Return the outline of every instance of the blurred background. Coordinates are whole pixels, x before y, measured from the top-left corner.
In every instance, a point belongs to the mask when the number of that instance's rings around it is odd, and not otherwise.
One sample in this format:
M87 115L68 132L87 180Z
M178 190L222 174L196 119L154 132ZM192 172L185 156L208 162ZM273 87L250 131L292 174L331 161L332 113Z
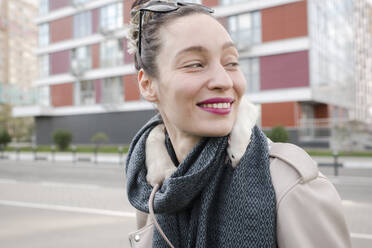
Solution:
M133 211L126 199L123 163L128 146L136 131L155 113L152 105L143 100L139 94L132 54L128 54L126 36L130 15L131 0L0 0L0 247L103 247L127 247L127 233L135 228ZM305 148L322 167L323 172L330 176L342 196L355 247L372 247L372 211L372 110L372 0L188 0L215 8L215 14L230 33L240 52L240 66L247 80L247 95L260 111L259 124L273 140L295 143Z

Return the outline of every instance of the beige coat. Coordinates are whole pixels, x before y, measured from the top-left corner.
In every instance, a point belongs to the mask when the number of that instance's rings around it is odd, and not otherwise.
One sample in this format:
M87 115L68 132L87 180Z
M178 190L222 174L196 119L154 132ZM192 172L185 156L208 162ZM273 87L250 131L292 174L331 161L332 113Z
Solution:
M346 224L339 195L328 179L320 173L316 164L304 150L292 144L274 143L268 140L271 159L270 168L274 189L276 194L277 210L277 238L279 248L351 248L350 236ZM147 181L153 186L170 176L176 169L168 154L164 144L164 127L158 126L151 131L146 144L146 151ZM230 136L230 142L228 153L233 167L237 166L240 159L243 155L250 141L251 130L255 124L258 115L255 107L244 98L240 105L239 114ZM137 224L139 228L146 224L147 215L138 211Z
M316 164L305 151L295 145L275 143L269 142L271 161L270 168L274 189L276 194L277 210L277 239L279 248L350 248L351 244L349 232L347 228L344 216L340 197L332 184L325 176L320 173Z

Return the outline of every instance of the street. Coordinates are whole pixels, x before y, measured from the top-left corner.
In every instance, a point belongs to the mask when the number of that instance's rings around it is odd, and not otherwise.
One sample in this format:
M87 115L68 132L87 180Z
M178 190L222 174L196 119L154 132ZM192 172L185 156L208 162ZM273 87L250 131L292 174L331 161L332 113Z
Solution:
M129 247L127 234L135 229L135 214L126 197L123 165L114 164L70 163L72 162L22 161L0 160L0 247L13 248L28 247L47 248L78 247L103 247L118 248ZM340 168L338 177L333 177L333 167L321 167L321 171L327 175L335 185L341 196L354 248L372 247L372 169L360 169Z

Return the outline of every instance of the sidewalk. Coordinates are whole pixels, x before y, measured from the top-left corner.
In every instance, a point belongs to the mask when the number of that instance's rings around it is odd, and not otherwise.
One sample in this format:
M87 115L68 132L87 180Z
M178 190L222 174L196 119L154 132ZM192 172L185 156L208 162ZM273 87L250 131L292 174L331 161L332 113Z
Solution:
M18 154L15 152L5 152L0 154L0 162L1 159L29 161L38 161L42 160L44 161L67 162L74 162L78 163L81 162L104 163L125 163L126 154L118 155L120 154L114 154L98 153L96 158L94 153L79 153L57 152L53 154L50 152L38 152L35 154L32 152L21 152Z
M372 169L372 157L338 157L338 163L342 164L343 169L344 168L361 168ZM331 157L313 156L312 158L319 164L332 164L334 163L334 159L335 158Z
M81 162L114 163L125 163L126 153L121 155L117 154L97 153L97 160L93 153L76 153L75 155L72 153L67 153L57 152L53 155L49 152L36 152L36 160L34 152L22 152L18 154L15 152L3 152L3 159L0 152L0 159L19 160L26 160L30 161L35 160L59 161L70 162ZM343 168L361 168L372 169L372 157L338 157L338 163L341 163ZM313 156L312 158L319 164L328 164L330 165L334 163L334 157Z

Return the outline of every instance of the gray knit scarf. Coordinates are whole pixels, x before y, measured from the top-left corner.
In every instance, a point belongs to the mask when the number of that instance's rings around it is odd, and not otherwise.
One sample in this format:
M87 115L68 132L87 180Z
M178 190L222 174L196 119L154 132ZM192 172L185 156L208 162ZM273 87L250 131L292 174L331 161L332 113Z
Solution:
M251 140L244 155L236 168L232 167L227 155L228 136L202 139L179 165L176 171L164 181L160 189L155 195L154 208L158 222L173 245L178 248L213 247L230 247L269 248L276 247L276 208L275 193L271 181L269 166L269 156L266 136L256 125L252 132ZM148 213L148 200L153 187L146 182L145 149L146 139L153 128L162 122L158 115L147 123L136 135L130 147L126 162L127 192L130 203L136 208ZM155 229L153 240L153 247L169 247L159 233Z

